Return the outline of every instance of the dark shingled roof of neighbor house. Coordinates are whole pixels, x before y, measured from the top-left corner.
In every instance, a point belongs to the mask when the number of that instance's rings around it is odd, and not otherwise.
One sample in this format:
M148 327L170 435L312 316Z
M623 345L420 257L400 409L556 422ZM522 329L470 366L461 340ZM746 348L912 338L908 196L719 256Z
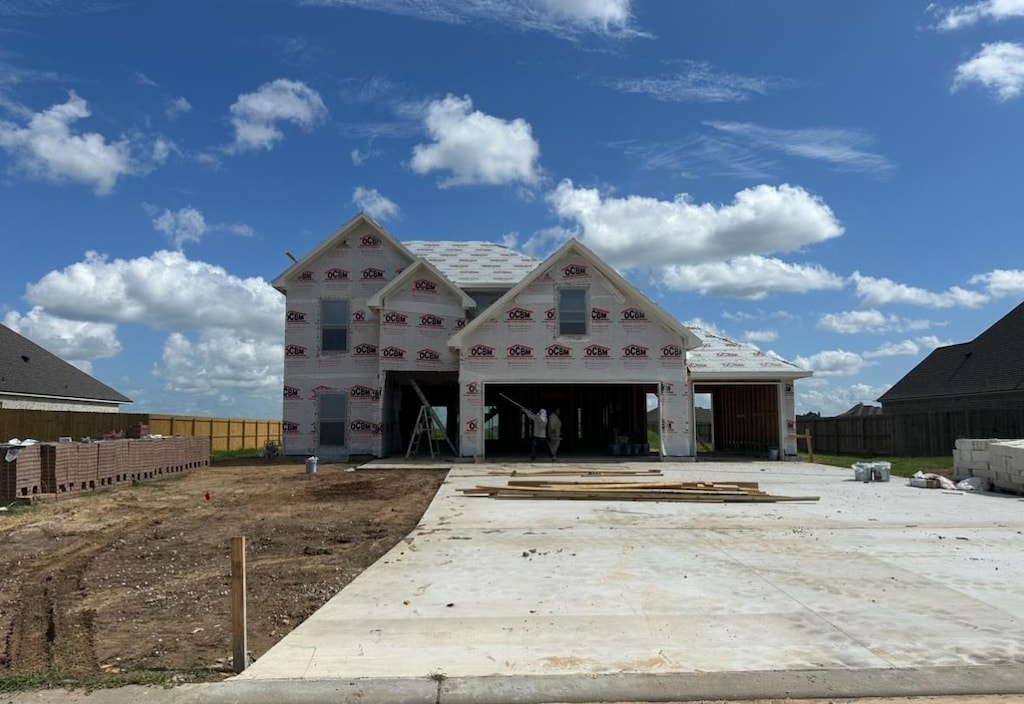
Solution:
M1016 391L1024 391L1024 355L1021 351L1024 340L1024 303L1022 303L972 341L936 349L879 398L880 402Z
M123 403L132 403L130 399L4 325L0 325L0 394L24 394L43 397Z

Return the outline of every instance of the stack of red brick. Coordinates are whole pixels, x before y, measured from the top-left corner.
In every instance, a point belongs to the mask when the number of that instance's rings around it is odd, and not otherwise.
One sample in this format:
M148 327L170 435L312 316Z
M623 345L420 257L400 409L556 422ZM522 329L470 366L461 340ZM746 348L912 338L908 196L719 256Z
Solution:
M173 437L169 438L131 440L125 439L83 443L47 443L22 447L10 463L0 455L0 500L25 499L48 494L63 494L91 490L133 482L150 480L191 470L209 465L210 440L203 437Z

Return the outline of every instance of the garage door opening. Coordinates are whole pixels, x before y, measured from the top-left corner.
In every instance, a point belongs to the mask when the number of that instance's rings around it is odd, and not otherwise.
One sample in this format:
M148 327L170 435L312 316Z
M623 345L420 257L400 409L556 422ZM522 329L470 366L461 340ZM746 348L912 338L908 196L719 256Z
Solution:
M485 385L484 404L484 449L486 457L529 457L532 428L529 420L516 403L534 411L543 408L550 413L559 408L562 422L562 441L558 455L564 458L628 456L637 459L660 457L660 445L652 443L649 431L649 409L648 396L657 394L658 384L519 384L489 383Z
M699 459L705 460L735 456L752 457L767 457L773 448L777 453L780 446L780 424L778 384L698 384L694 386L695 400L702 397L710 398L710 427L706 430L710 434L709 451L700 452ZM698 411L696 426L699 439L701 431L700 415Z

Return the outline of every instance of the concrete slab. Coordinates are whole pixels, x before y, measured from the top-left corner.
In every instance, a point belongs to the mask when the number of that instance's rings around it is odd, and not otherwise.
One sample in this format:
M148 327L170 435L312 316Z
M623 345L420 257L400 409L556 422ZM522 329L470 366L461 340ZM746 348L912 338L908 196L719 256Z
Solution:
M326 695L335 700L442 701L674 701L725 698L1024 693L1024 499L913 488L898 477L887 483L855 483L850 472L801 462L661 464L666 480L756 481L771 494L821 496L816 503L713 504L500 499L464 496L458 489L507 480L501 472L547 469L547 465L455 465L417 529L237 678L208 689L208 701L298 701Z

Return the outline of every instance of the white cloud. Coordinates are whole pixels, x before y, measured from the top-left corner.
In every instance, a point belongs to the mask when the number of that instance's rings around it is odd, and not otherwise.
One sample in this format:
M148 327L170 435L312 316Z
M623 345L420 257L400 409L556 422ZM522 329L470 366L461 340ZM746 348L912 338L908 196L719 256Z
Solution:
M830 163L843 170L882 173L892 170L893 165L885 156L862 149L873 141L870 135L860 130L837 128L780 129L765 127L750 123L730 122L708 122L707 124L717 130L746 140L754 144L779 151L789 155Z
M743 332L743 340L752 343L770 343L776 341L779 336L777 331L773 330L752 330Z
M144 203L143 208L152 219L153 228L164 234L179 252L186 242L201 242L206 234L216 232L228 232L242 236L251 236L255 233L250 226L242 224L208 224L200 211L191 207L180 208L176 212L165 209L161 211L152 205Z
M91 185L98 195L110 194L119 178L136 172L140 168L132 161L130 143L125 137L111 143L99 133L73 133L71 127L77 121L91 116L86 101L71 91L66 102L32 115L25 127L6 121L0 121L0 147L10 152L19 167L32 177L59 182L69 180Z
M3 317L5 325L85 372L91 374L93 360L116 356L122 348L116 334L116 326L112 324L63 319L48 313L37 305L24 315L11 310Z
M652 170L659 169L675 172L686 178L697 178L701 176L735 177L752 181L763 181L771 179L776 163L745 145L738 144L733 141L701 134L694 134L683 139L666 142L631 141L619 142L609 145L621 149L628 156L638 159L642 168Z
M974 285L984 284L989 294L995 298L1001 298L1009 296L1018 297L1024 297L1024 270L994 270L987 273L973 276L967 283Z
M1000 102L1019 97L1024 93L1024 45L1007 42L983 44L981 51L969 60L957 66L951 91L955 92L966 85L977 83L992 91Z
M609 86L621 92L645 94L663 102L696 102L715 103L744 101L755 96L766 95L773 89L791 86L793 82L775 78L748 76L719 72L706 62L686 61L685 71L669 76L614 79L607 82Z
M256 149L270 149L285 136L278 127L278 123L289 122L309 130L325 119L328 112L319 94L302 82L285 79L278 79L260 86L254 93L241 94L230 108L232 125L235 131L234 143L227 150L234 153Z
M920 330L925 329L931 326L930 321L901 318L895 315L887 316L876 310L870 310L848 311L836 314L825 314L818 321L817 328L826 331L839 334L879 333L893 331Z
M942 293L934 293L921 288L899 284L889 279L864 276L857 271L850 277L856 286L856 293L861 299L862 304L873 306L892 304L909 304L941 309L954 307L969 308L979 307L990 300L990 295L968 290L955 286Z
M785 184L778 186L760 185L738 192L731 204L694 203L686 194L679 194L671 202L643 196L605 197L596 189L576 188L571 180L564 180L546 198L560 218L574 220L582 230L582 241L611 263L620 267L659 266L675 263L690 265L723 260L744 255L795 251L807 245L838 237L844 231L830 208L819 198L798 187Z
M552 252L573 237L579 234L575 231L556 226L535 232L522 246L522 252L538 259L544 259Z
M279 341L269 341L263 338L248 336L242 331L226 329L211 329L203 332L195 343L181 333L172 333L165 341L161 363L154 370L154 374L163 380L169 391L209 396L223 394L264 397L280 389L283 382L283 344Z
M193 107L185 97L179 97L178 98L168 101L166 113L169 118L173 118L191 111Z
M52 315L72 320L100 323L136 323L163 330L208 330L216 328L230 328L246 335L278 338L284 334L284 299L267 281L258 277L242 279L213 264L190 260L181 252L159 251L147 257L111 260L94 252L88 252L84 260L45 275L37 283L27 285L26 300Z
M341 7L354 7L412 17L423 20L457 24L485 21L507 26L519 30L547 32L563 38L577 38L584 34L619 37L644 36L632 27L631 0L308 0L300 0L306 5Z
M353 149L350 153L350 157L353 165L358 166L362 165L366 161L367 155L358 149Z
M911 340L903 340L902 342L886 343L871 351L864 352L862 356L867 359L898 356L915 356L920 352L920 348L918 344Z
M354 190L352 200L356 206L376 220L381 222L398 218L401 213L398 205L381 194L375 189L368 189L358 185Z
M797 382L795 400L798 414L816 412L825 417L835 416L848 410L859 403L878 406L877 399L890 388L891 384L873 385L859 383L844 387L833 385L829 380L817 379L802 379ZM798 432L803 429L798 426Z
M661 268L659 277L662 284L673 290L696 291L704 295L712 294L757 300L763 299L770 293L802 293L814 290L839 289L845 284L843 278L817 265L792 264L773 258L751 255L738 257L722 262L712 262L694 265L668 265Z
M434 143L415 145L410 166L415 173L423 174L437 170L450 171L452 175L440 183L442 187L478 184L495 185L514 183L536 184L540 177L536 162L539 157L539 144L533 139L531 127L523 118L507 121L474 110L470 97L460 98L449 94L446 98L432 102L427 106L424 117L424 126Z
M948 346L954 344L952 340L941 340L936 336L930 335L916 338L916 342L923 348L929 350L933 350L939 347Z
M501 241L502 246L514 250L518 249L519 239L519 234L515 231L510 231L502 236Z
M843 350L830 350L817 353L808 357L798 356L792 361L798 366L805 369L813 370L815 374L825 377L838 376L850 376L858 373L865 367L865 361L859 354Z
M940 17L937 29L947 31L960 29L977 23L984 19L996 21L1018 17L1024 17L1024 0L984 0L980 2L946 9L934 4L928 8Z

